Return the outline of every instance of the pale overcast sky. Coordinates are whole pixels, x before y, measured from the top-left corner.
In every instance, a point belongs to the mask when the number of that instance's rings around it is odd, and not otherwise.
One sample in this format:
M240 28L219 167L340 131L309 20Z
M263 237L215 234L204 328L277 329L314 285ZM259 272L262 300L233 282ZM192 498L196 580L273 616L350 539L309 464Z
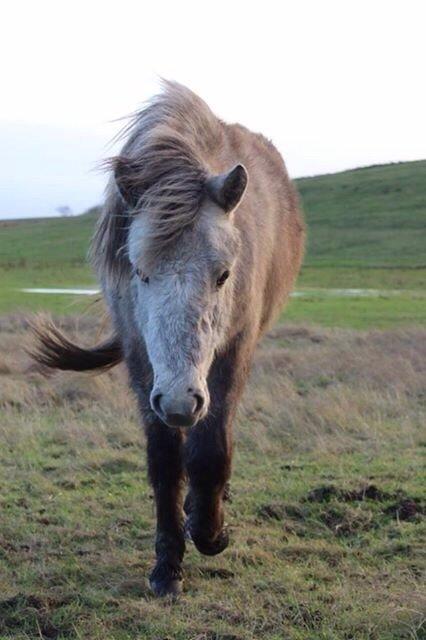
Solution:
M158 89L158 76L179 80L201 95L221 118L239 122L270 137L282 152L292 176L310 175L376 163L426 158L426 133L425 44L426 2L422 0L332 0L194 1L165 2L76 0L34 1L13 0L3 4L0 44L1 74L0 127L1 145L0 168L0 217L22 217L54 214L57 206L69 205L76 214L101 200L104 177L93 170L100 158L112 154L107 144L120 125L112 121L135 110Z

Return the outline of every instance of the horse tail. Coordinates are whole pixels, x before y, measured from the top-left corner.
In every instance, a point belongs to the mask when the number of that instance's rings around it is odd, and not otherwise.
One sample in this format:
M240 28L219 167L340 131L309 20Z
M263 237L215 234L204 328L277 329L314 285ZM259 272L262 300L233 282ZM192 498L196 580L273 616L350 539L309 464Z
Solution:
M29 355L40 365L54 369L78 371L86 371L96 369L107 370L118 364L123 358L121 343L115 334L101 343L91 348L84 348L72 342L49 320L44 320L33 324L31 328L36 340L35 348L29 351Z

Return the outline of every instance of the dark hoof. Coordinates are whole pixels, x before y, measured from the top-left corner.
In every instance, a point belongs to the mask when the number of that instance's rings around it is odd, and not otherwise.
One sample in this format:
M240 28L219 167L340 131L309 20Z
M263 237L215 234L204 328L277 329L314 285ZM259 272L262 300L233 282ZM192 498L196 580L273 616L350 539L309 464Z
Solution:
M223 529L221 532L213 541L209 540L202 536L191 533L192 540L196 547L199 552L205 555L212 556L216 555L224 551L227 547L229 543L229 536L227 530Z
M165 563L156 566L152 572L149 581L152 592L158 597L171 596L176 597L182 593L183 585L183 579L181 569L178 570Z

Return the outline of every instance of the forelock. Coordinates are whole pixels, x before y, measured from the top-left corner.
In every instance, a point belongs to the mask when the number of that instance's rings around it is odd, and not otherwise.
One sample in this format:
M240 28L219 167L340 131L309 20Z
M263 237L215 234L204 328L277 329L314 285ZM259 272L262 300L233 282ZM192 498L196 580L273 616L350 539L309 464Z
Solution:
M147 217L145 244L145 259L150 263L180 238L182 233L195 222L205 196L205 183L207 176L208 159L220 145L222 137L222 125L203 101L189 90L179 84L166 82L164 92L155 98L141 111L135 115L122 132L127 141L121 154L106 163L114 172L118 166L126 170L126 184L138 192L137 201L129 212L121 204L124 213L118 218L114 209L117 205L106 206L93 242L92 254L99 270L112 272L125 268L125 258L119 253L126 250L129 229L134 218L139 215Z

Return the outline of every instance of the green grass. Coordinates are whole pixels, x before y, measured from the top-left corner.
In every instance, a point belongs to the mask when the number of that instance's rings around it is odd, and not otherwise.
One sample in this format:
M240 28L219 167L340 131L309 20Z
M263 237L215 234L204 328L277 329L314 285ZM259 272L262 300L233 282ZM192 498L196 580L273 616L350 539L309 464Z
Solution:
M414 638L422 616L416 610L415 570L426 531L419 520L397 522L397 514L408 494L410 501L422 499L415 477L422 465L417 449L379 455L372 461L368 455L320 456L269 456L266 461L242 452L237 456L233 502L228 510L233 544L222 559L202 559L191 546L185 560L187 588L180 603L156 602L145 583L152 561L153 520L142 450L133 443L128 451L100 450L94 459L78 463L73 447L59 442L48 426L35 443L27 445L24 458L17 460L13 480L8 478L1 504L8 517L2 526L2 538L10 542L3 551L0 610L1 637L37 638L38 628L44 637L97 639L172 638L176 640L257 638L307 640L353 638L358 640ZM385 498L377 500L346 501L345 492L362 490L366 486L378 486ZM321 502L307 502L310 491L336 486L342 493ZM375 485L365 483L370 474L375 476Z
M349 297L329 296L325 290L311 290L302 298L292 299L281 315L281 322L309 322L314 325L347 327L359 329L377 328L381 329L400 326L421 325L426 324L426 291L392 293L384 291L377 297Z
M278 327L264 342L258 352L252 377L236 426L236 451L230 501L226 508L231 537L230 547L216 558L201 557L190 543L185 559L185 590L178 602L154 599L145 582L153 563L154 509L147 477L143 438L124 374L119 369L99 377L61 374L47 380L27 371L22 349L29 337L9 323L0 339L0 406L2 413L0 430L0 639L55 640L240 640L418 640L424 638L421 563L425 532L426 485L422 467L425 413L423 380L426 337L423 329L366 334L348 331ZM88 336L96 332L93 320Z
M355 267L348 267L337 265L333 267L314 267L303 265L298 280L297 287L301 289L322 288L349 288L405 290L426 290L426 268L372 268L359 266Z
M48 311L55 313L70 315L80 314L91 307L87 297L62 294L58 295L46 294L24 293L20 289L29 288L56 288L91 287L96 286L96 282L87 265L83 264L77 265L58 264L47 267L23 267L0 269L0 313Z
M307 294L302 298L293 298L281 316L282 320L305 322L327 326L343 326L358 328L402 326L406 324L426 324L426 298L423 280L426 270L354 270L350 268L338 270L308 269L302 271L297 289ZM56 314L75 315L98 312L92 301L98 296L91 297L62 294L58 295L29 293L22 293L20 289L30 287L94 287L96 283L87 266L82 265L65 268L56 267L32 270L27 268L11 269L3 272L0 287L0 313L49 311ZM336 297L328 295L327 288L357 288L380 289L381 293L378 297Z
M401 290L401 295L390 298L349 300L318 296L291 301L288 312L289 319L333 326L366 327L426 323L426 299L421 293L426 287L425 235L426 231L426 160L366 168L334 174L297 180L297 185L300 191L308 225L308 243L305 263L297 285L299 289L364 288ZM95 282L86 259L89 240L97 214L95 209L80 217L9 222L0 224L0 313L45 310L65 314L78 314L88 307L88 301L65 295L22 294L19 289L28 287L89 286Z
M306 266L401 267L426 267L425 244L426 214L426 161L419 161L369 167L333 174L298 180L297 185L301 193L309 230L309 240Z
M93 210L83 215L73 218L41 219L18 221L9 221L0 223L0 313L38 311L47 310L55 313L68 314L81 313L88 305L87 299L82 299L76 296L21 293L20 288L94 286L95 279L87 263L87 255L90 237L95 223L97 211Z
M426 222L426 161L421 161L374 167L298 180L308 226L308 250L298 284L298 289L365 288L401 290L400 296L374 299L338 299L322 296L292 300L287 313L289 319L317 323L327 326L345 326L362 328L372 326L384 327L426 322L426 299L421 293L426 284L426 262L424 249ZM96 217L96 209L81 217L10 222L0 224L0 313L10 312L48 310L56 313L77 314L90 307L88 300L66 295L46 295L22 293L19 289L29 287L55 287L90 286L95 282L86 259L89 240Z
M0 222L0 267L5 270L18 268L27 269L49 269L54 268L67 269L71 266L81 266L85 264L89 241L98 210L94 209L79 217L50 218L10 221Z
M261 344L235 428L236 451L231 502L226 505L232 545L216 558L204 558L189 544L185 562L185 592L176 603L154 599L145 583L153 562L154 513L151 490L147 483L144 442L124 372L119 368L100 377L60 374L45 380L29 367L23 349L30 341L19 313L43 308L62 315L66 331L88 345L100 335L87 298L20 293L19 288L91 286L95 282L85 259L96 212L77 218L0 224L0 551L0 640L172 640L421 640L425 639L422 557L425 535L424 425L426 421L424 385L426 354L426 315L424 233L426 226L425 161L377 167L299 181L309 229L308 253L297 287L307 295L292 299L279 324ZM379 297L335 297L329 289L361 288L381 290Z

